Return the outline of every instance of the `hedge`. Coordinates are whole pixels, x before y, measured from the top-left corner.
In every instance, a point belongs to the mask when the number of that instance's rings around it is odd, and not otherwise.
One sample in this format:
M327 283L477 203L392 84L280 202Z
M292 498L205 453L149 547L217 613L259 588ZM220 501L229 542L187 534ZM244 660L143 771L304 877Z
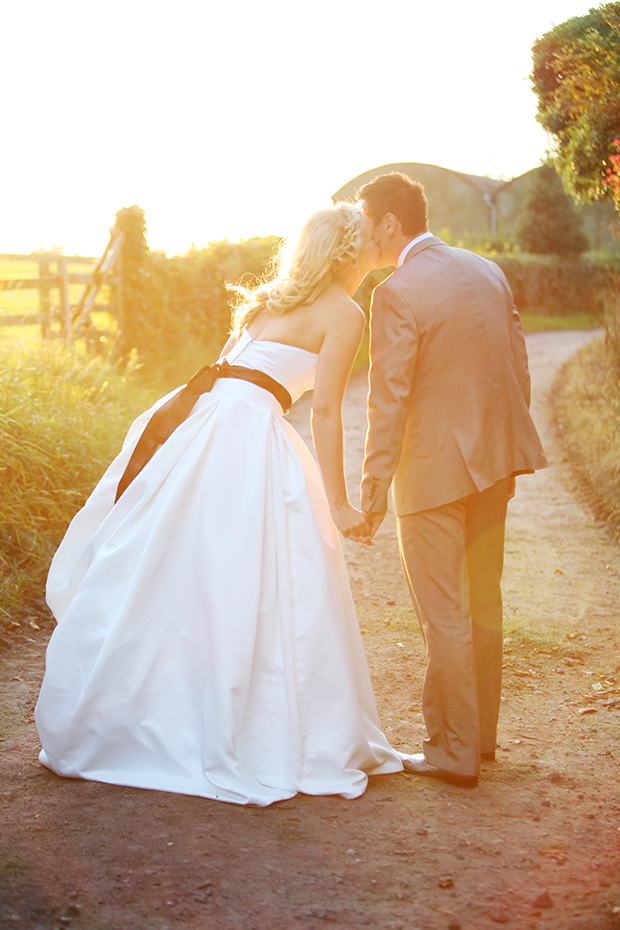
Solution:
M569 259L556 256L542 256L519 253L503 253L486 255L502 268L512 289L516 305L521 312L540 313L550 316L567 316L580 313L595 314L601 312L605 294L616 286L617 276L620 272L620 255L586 256L581 258Z

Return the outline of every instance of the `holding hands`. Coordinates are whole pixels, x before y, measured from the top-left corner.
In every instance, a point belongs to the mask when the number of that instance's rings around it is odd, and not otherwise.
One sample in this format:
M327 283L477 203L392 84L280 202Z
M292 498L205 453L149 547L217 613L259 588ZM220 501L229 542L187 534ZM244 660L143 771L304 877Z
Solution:
M331 515L337 527L344 537L353 541L372 546L374 543L373 538L382 523L386 512L379 513L363 512L355 509L348 501L343 504L331 507Z
M374 545L372 538L373 533L371 531L365 514L355 508L347 501L337 506L331 505L331 515L338 529L345 538L368 545Z
M370 531L370 536L373 538L385 518L385 512L366 512L364 515Z

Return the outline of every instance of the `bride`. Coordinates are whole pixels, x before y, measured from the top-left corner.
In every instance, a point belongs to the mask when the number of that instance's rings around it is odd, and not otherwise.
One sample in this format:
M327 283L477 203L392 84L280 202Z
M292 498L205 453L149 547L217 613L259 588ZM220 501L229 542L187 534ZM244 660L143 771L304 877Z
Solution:
M369 775L401 771L401 761L381 732L338 534L366 543L370 537L363 515L348 502L344 476L341 407L347 379L362 337L365 316L350 296L379 257L368 222L353 204L340 203L311 215L296 241L288 242L277 258L275 277L251 290L238 287L233 331L203 393L196 392L168 438L141 456L150 428L192 388L172 392L134 422L121 451L72 523L51 565L46 596L58 623L48 647L45 676L36 709L42 763L60 775L199 796L242 804L268 805L296 794L361 796ZM307 447L283 416L283 405L313 388L312 431L321 475Z

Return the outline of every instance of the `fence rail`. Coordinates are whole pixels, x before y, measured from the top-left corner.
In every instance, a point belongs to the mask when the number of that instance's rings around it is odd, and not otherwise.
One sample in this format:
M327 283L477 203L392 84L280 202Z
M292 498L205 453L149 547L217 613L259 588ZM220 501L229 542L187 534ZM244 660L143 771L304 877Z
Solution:
M74 255L68 256L52 250L48 252L40 251L26 254L20 253L0 253L0 261L21 261L33 263L37 263L42 261L53 262L62 257L66 260L68 264L94 264L99 258L93 257Z
M53 288L58 286L62 279L62 275L57 274L42 275L37 278L25 279L0 279L0 291L31 289L39 289L43 287ZM92 274L73 274L69 273L67 277L68 284L79 284L86 285L91 283L92 279Z
M37 252L28 254L0 253L0 262L39 264L39 274L38 278L0 278L0 291L39 290L39 311L28 311L22 314L0 313L0 325L25 325L40 323L43 336L53 335L53 320L59 318L61 335L68 341L81 334L90 327L90 314L102 285L108 285L111 289L111 299L109 304L96 306L102 309L112 310L120 318L121 306L121 284L120 271L122 255L123 234L113 226L105 251L99 258L64 254L55 250ZM83 285L84 290L77 304L71 305L68 287L73 284ZM68 265L91 264L90 273L69 273ZM59 312L55 313L50 294L55 288L58 292ZM56 272L51 269L55 264Z

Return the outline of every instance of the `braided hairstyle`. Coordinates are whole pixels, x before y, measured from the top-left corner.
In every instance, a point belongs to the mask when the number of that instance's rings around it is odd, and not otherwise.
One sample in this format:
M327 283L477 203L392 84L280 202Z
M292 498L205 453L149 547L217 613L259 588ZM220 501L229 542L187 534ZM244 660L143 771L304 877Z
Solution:
M358 257L363 244L364 220L359 208L352 203L340 202L332 206L313 213L305 222L298 237L285 241L272 262L273 276L252 288L229 284L228 288L236 294L233 309L233 333L238 336L257 314L265 309L274 314L283 314L303 304L312 303L337 277L343 267Z

